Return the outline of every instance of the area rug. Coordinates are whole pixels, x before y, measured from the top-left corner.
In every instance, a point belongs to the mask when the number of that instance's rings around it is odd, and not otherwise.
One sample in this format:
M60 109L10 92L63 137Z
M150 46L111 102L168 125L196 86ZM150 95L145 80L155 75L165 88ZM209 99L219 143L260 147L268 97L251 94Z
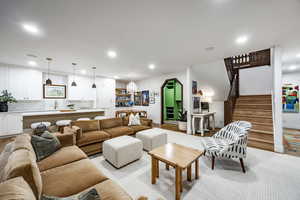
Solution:
M200 179L194 180L194 170L192 175L193 181L189 183L186 179L186 172L183 173L183 192L181 195L181 200L299 200L300 194L299 185L300 187L300 158L293 156L266 151L256 149L252 148L248 148L247 158L245 160L246 174L242 173L239 162L230 160L217 160L215 164L215 169L211 170L211 162L208 158L200 157ZM101 154L91 159L94 164L100 169L110 178L116 181L135 199L142 195L146 196L151 200L175 200L175 173L174 169L170 169L170 171L166 171L164 164L160 163L160 176L156 184L151 185L151 167L150 157L145 151L141 159L131 164L120 169L116 169L107 162ZM202 138L196 136L188 135L172 131L166 130L168 137L168 142L172 142L184 145L201 150L203 149L201 142Z

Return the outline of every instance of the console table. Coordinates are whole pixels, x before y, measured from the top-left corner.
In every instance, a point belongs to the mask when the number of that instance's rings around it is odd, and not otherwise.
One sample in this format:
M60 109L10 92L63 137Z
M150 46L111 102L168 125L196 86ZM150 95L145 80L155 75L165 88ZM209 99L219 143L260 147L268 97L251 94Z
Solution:
M212 118L212 129L215 130L215 116L216 112L210 112L206 113L193 113L192 116L192 132L194 135L196 131L195 128L195 119L198 118L200 119L200 130L201 136L204 136L204 125L205 119L206 119L210 120L208 119Z

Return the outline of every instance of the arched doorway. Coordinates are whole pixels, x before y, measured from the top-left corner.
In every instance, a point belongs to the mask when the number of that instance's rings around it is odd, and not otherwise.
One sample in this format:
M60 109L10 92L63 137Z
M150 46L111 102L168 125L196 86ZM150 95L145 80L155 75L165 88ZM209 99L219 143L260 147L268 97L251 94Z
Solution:
M178 120L179 115L178 113L183 110L183 84L176 78L172 78L174 79L166 79L161 88L161 124L163 124L167 122L174 122Z

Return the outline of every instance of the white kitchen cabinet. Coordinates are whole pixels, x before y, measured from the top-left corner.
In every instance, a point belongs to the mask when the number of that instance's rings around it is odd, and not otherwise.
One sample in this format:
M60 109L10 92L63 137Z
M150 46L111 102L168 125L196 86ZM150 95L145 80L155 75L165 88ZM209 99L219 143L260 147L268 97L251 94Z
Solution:
M88 77L78 76L75 77L75 81L77 85L78 86L71 86L71 85L73 81L73 76L68 76L68 99L71 100L95 100L96 96L96 89L93 89L92 87L92 83L93 83L92 79Z
M8 89L17 100L41 100L42 98L42 72L37 70L31 69L12 67L9 68L8 83Z
M0 137L2 136L6 136L11 135L18 134L23 132L23 117L21 113L0 113Z
M1 66L0 69L0 92L4 91L2 90L7 90L8 88L8 67L4 66Z

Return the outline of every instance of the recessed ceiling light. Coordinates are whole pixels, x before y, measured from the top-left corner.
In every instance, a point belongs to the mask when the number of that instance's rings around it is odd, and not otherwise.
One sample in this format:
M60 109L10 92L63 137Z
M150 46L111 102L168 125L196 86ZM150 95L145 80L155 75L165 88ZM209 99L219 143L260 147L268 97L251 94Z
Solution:
M112 59L117 57L117 53L114 51L111 50L107 52L107 55L109 58L113 58Z
M147 67L152 70L156 68L157 67L153 64L151 64Z
M32 34L37 35L41 32L40 31L37 26L36 26L32 24L22 24L23 29L27 32Z
M86 70L82 69L84 70L81 70L81 74L86 74Z
M28 65L33 66L37 66L37 63L34 61L28 61Z
M297 68L297 66L295 65L291 65L288 69L291 71L298 69Z
M118 76L114 76L114 79L119 79L121 77Z
M248 37L246 36L241 36L237 38L236 41L237 44L243 44L247 42L248 41Z

